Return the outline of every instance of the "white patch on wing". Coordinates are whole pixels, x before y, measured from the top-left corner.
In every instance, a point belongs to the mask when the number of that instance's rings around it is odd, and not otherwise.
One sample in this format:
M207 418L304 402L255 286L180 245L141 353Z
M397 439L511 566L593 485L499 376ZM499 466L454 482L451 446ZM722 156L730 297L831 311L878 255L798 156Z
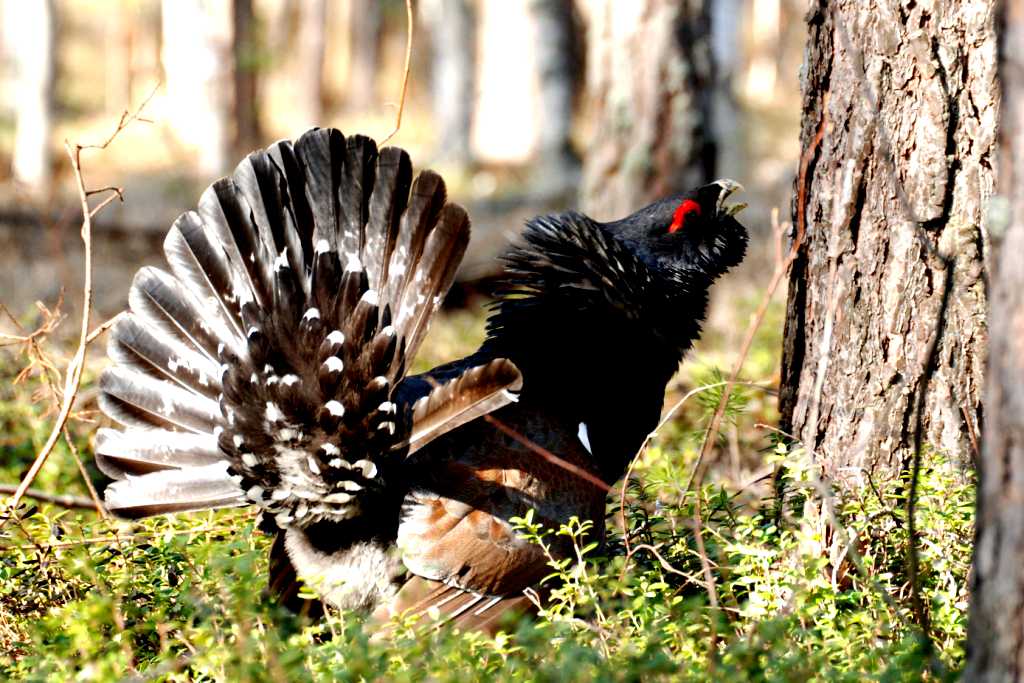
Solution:
M579 424L578 433L578 437L583 446L585 447L588 453L593 454L589 438L588 429L585 423L581 421Z

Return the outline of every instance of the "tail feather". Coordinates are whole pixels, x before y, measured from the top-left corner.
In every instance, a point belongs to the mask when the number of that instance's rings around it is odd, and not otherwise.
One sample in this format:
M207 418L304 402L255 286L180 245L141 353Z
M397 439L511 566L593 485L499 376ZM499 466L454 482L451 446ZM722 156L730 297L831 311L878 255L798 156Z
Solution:
M371 139L357 135L348 138L342 171L342 181L338 187L339 205L341 212L340 233L342 238L340 248L343 261L347 262L354 259L363 264L377 255L363 252L365 240L364 233L369 211L369 201L374 184L377 153L376 145Z
M135 518L161 514L239 506L247 503L237 484L229 473L229 464L225 459L212 464L184 469L167 469L139 476L128 475L125 479L116 481L107 488L105 497L108 509L121 516Z
M320 240L326 240L330 251L338 252L338 211L336 189L340 181L341 166L344 155L345 140L340 132L334 129L314 129L301 136L294 144L294 149L305 174L305 193L313 217L313 245L317 244Z
M156 334L173 339L200 352L213 361L218 358L218 348L222 338L217 336L217 332L205 318L203 308L178 281L164 271L147 265L138 272L129 293L129 305L132 312ZM223 339L232 339L226 335Z
M136 314L128 314L112 331L108 345L108 354L117 365L147 374L157 379L166 379L187 390L192 390L215 401L220 391L219 370L218 365L206 356L168 336L160 336L138 320Z
M224 325L230 327L234 337L240 337L244 335L239 309L236 305L239 287L223 249L215 248L211 243L200 217L196 212L191 211L182 215L173 225L164 242L164 253L174 276L188 288L199 301L211 302L208 308L209 314L222 319Z
M388 281L390 263L397 240L401 218L405 210L412 181L412 167L408 155L400 148L389 147L381 150L377 164L377 179L370 199L369 218L365 233L364 252L368 254L381 254L379 259L366 259L365 266L371 285L379 290L384 290L383 283Z
M123 479L130 475L139 475L159 470L193 468L212 464L224 459L214 435L165 430L134 431L122 432L102 427L97 433L95 444L96 462L101 471L113 479Z
M396 327L401 330L413 355L425 336L429 320L440 306L444 295L454 281L458 267L468 245L469 235L469 218L461 207L449 204L443 208L437 225L427 237L419 261L419 266L413 270L403 292Z
M407 366L453 278L468 242L469 222L463 209L447 203L442 178L426 170L413 181L408 155L394 147L378 152L372 140L358 135L347 139L337 130L312 130L293 142L280 142L243 160L231 178L217 181L201 197L197 211L180 216L164 242L171 273L148 267L137 274L129 299L131 313L116 327L110 344L114 366L102 376L100 406L126 429L103 431L97 440L97 458L104 470L119 480L107 492L112 509L130 516L255 502L281 527L347 519L361 513L365 503L387 486L387 471L400 444L420 446L443 432L508 402L519 375L507 361L477 369L440 387L416 408L396 405ZM413 416L399 428L399 413Z
M217 402L199 394L139 372L116 366L107 369L100 377L101 408L109 415L126 426L139 426L143 428L167 428L198 433L212 433L222 420Z

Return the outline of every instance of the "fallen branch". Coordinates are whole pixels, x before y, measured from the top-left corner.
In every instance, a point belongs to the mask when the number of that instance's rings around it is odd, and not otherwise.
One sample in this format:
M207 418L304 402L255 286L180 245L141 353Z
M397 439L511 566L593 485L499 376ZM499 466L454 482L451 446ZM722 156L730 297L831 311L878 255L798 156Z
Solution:
M65 508L70 509L86 509L95 510L95 505L92 499L80 496L55 494L51 494L32 488L26 490L23 496ZM0 494L11 494L16 492L19 486L15 485L10 485L0 484Z

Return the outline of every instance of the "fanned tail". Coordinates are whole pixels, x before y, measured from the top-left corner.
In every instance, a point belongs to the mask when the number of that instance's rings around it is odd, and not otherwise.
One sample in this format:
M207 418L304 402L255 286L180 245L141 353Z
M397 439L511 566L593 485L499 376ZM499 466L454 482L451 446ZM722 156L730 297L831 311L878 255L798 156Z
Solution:
M271 514L280 527L346 519L359 514L361 501L386 487L389 462L449 429L511 400L506 390L516 385L518 374L507 360L452 380L415 405L396 405L398 386L456 272L468 242L469 221L461 207L447 203L443 179L427 170L413 180L409 155L395 147L378 151L372 139L315 128L294 142L282 141L243 160L231 177L217 181L202 195L197 209L179 217L163 244L170 271L146 267L136 275L129 298L130 312L115 326L108 348L115 365L102 375L100 407L123 428L99 430L95 446L100 469L117 480L107 490L107 503L117 514L136 516L255 503Z

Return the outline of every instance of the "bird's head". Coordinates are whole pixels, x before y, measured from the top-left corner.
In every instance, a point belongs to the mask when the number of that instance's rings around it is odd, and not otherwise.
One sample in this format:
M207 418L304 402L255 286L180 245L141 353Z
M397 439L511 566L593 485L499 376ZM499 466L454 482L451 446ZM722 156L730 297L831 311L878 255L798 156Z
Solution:
M733 216L746 205L726 203L729 197L741 186L733 180L720 180L683 194L661 200L620 220L602 223L576 212L538 217L528 222L522 241L505 255L506 275L497 292L496 311L489 323L489 336L510 338L512 346L523 342L522 336L534 335L538 325L568 326L593 340L593 331L580 329L587 324L603 328L616 318L634 321L657 337L668 341L672 350L685 351L697 336L706 310L709 288L714 280L743 259L748 239L746 230Z
M735 192L743 189L739 183L728 179L720 179L710 184L656 202L620 220L602 225L610 234L623 243L651 268L664 273L681 272L690 278L703 275L713 280L743 260L748 239L746 229L735 219L735 215L746 207L745 203L728 203L729 197Z

